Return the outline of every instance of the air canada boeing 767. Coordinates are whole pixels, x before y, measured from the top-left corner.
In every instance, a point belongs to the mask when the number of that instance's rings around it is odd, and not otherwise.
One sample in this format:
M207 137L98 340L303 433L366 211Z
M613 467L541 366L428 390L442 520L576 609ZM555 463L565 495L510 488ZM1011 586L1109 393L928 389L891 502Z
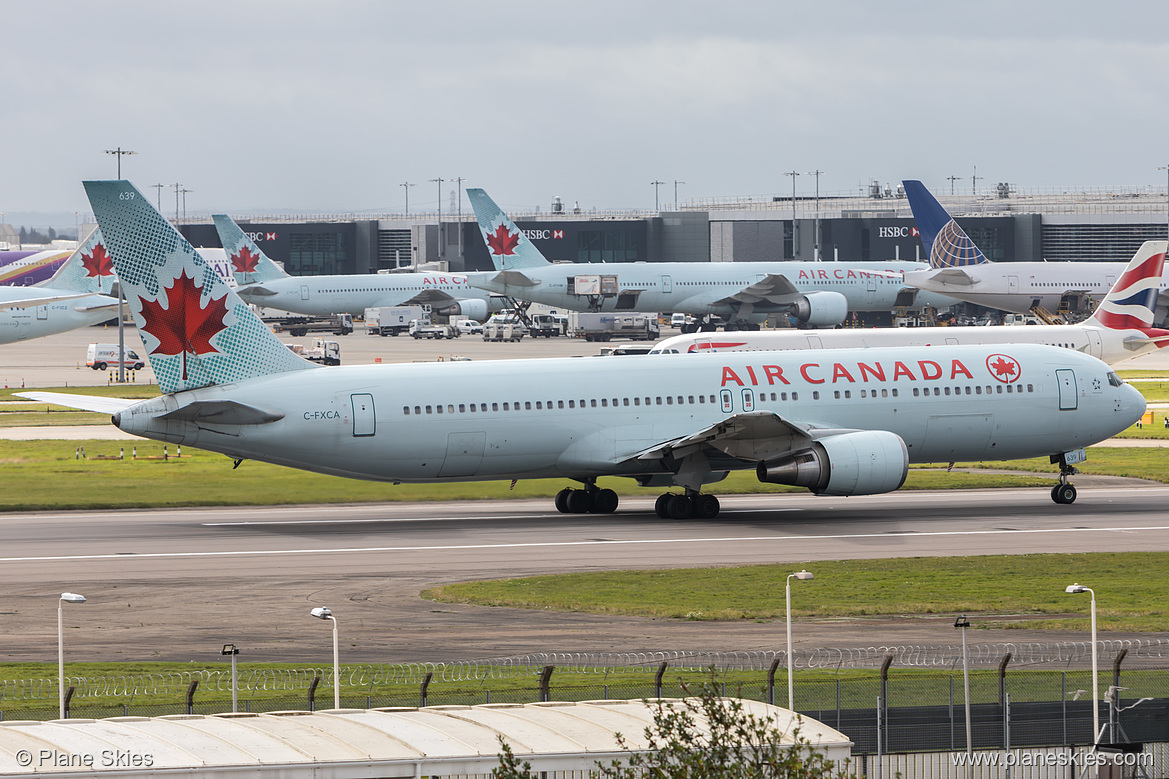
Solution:
M318 367L291 353L133 186L124 180L85 183L164 395L140 401L25 392L27 397L112 413L115 426L136 435L220 452L237 461L253 459L334 475L397 483L562 477L583 485L559 492L555 506L565 513L614 512L619 497L595 483L600 476L625 476L664 490L655 507L661 517L716 516L718 499L700 489L736 469L754 469L762 482L803 486L818 494L844 496L889 492L902 486L909 463L1050 456L1062 464L1063 476L1052 495L1063 504L1076 498L1067 478L1086 447L1129 427L1146 409L1142 396L1094 357L1046 346L974 346L658 356L605 357Z

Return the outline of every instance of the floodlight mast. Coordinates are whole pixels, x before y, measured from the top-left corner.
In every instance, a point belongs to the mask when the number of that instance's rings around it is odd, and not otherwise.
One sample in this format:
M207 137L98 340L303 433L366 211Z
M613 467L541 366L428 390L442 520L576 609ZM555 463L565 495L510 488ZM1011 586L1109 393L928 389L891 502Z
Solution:
M1096 597L1093 589L1076 583L1065 587L1065 593L1071 594L1090 593L1091 598L1090 605L1090 614L1092 673L1093 729L1093 743L1097 744L1101 735L1100 730L1098 700L1098 657L1096 607Z
M324 620L332 620L333 646L334 696L334 709L340 709L340 689L338 635L338 626L336 618L328 607L316 607L310 612L311 616Z
M85 596L75 593L65 592L60 595L58 607L58 627L59 703L59 719L65 719L65 699L63 647L63 605L67 603L84 604L86 600Z
M806 570L802 570L788 575L786 581L786 620L787 658L788 709L794 712L794 681L793 677L794 665L792 658L793 652L793 647L791 625L791 579L795 578L799 580L809 580L814 578L814 574Z

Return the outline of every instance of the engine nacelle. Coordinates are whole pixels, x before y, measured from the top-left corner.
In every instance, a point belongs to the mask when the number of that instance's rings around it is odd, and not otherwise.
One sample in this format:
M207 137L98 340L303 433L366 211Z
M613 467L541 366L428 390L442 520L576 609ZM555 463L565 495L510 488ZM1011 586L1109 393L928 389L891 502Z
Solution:
M908 469L908 451L903 439L889 431L861 431L826 437L813 442L809 448L789 454L770 462L760 462L757 467L757 478L763 482L805 487L818 495L848 496L886 493L898 489L904 482Z
M451 316L464 316L478 321L483 323L487 318L488 305L486 301L481 299L462 299L440 310L440 313Z
M825 327L834 327L844 322L848 312L847 298L840 293L828 291L808 293L796 301L791 308L791 314L803 325L814 328Z

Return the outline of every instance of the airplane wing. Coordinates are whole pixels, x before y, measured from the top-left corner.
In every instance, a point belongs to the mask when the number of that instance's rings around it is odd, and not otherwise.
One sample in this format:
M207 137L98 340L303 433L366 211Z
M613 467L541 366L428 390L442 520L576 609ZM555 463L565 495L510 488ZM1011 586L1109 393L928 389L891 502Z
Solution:
M794 449L809 445L815 436L812 431L815 426L804 427L793 423L772 412L748 412L731 416L724 420L689 435L670 440L640 451L628 458L632 460L655 460L667 457L681 458L705 446L713 448L735 458L752 461L773 459Z
M87 395L47 392L22 392L13 394L17 396L66 407L102 413L114 414L139 401L138 400Z
M481 280L489 284L522 287L534 287L540 285L540 281L531 278L523 272L518 270L504 270L493 273L471 273L465 274L472 285L476 285L476 280Z
M442 290L436 289L430 289L422 291L410 298L394 305L449 304L454 302L459 299Z
M743 303L780 302L775 299L794 296L800 294L799 290L782 274L767 274L764 278L745 288L729 296L725 296L717 302L722 304Z
M977 279L973 278L964 270L960 268L947 268L931 272L913 272L906 276L907 283L912 284L912 276L921 273L927 273L922 279L943 284L969 286L976 283Z
M18 308L16 309L32 308L52 303L84 297L90 296L94 293L85 292L81 293L43 297L20 299L0 302L0 310Z

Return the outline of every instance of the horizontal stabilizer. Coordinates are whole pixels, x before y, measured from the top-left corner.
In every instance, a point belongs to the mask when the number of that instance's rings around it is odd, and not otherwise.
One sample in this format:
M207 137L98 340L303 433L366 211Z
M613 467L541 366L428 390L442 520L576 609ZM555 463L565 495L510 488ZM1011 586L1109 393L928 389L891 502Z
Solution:
M114 414L140 401L132 399L105 397L88 395L48 392L23 392L14 394L20 397L70 408L96 412Z
M229 400L216 400L212 401L195 401L157 418L164 420L181 421L231 425L255 425L271 423L284 418L284 413L268 411Z
M92 293L76 293L70 294L29 298L0 302L0 310L32 308L52 303L84 297L89 297Z

